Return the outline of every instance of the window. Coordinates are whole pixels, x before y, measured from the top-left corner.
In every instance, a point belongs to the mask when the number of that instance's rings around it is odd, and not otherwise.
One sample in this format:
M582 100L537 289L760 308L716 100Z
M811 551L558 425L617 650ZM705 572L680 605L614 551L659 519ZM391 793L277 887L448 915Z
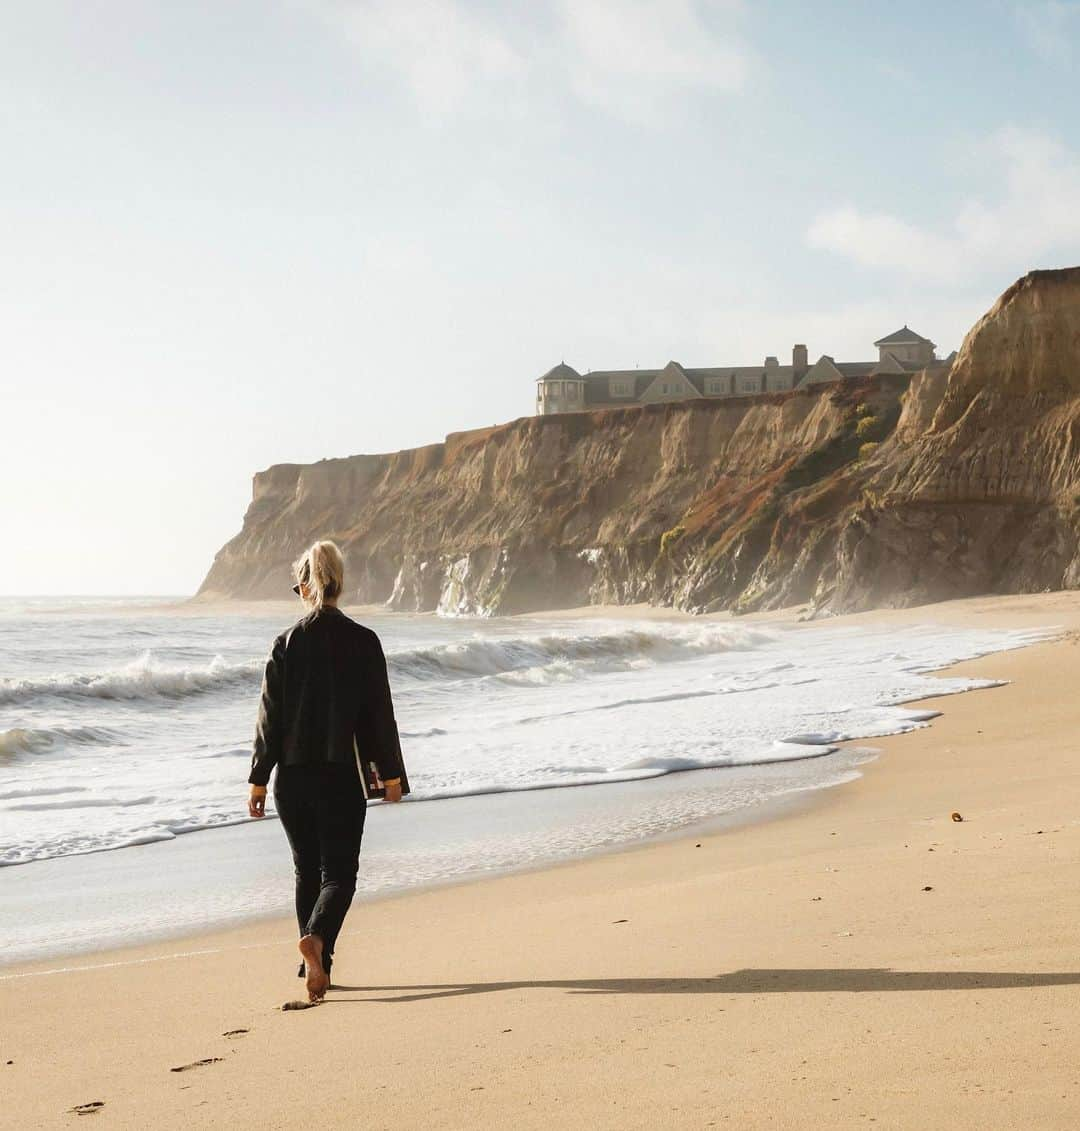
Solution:
M717 395L724 393L724 383L722 379L716 378L708 379L706 390L708 394Z
M628 396L632 395L632 389L629 381L625 380L611 380L609 383L609 396L614 397Z
M571 383L567 383L567 395L568 399L573 400L577 399L578 391L578 387Z

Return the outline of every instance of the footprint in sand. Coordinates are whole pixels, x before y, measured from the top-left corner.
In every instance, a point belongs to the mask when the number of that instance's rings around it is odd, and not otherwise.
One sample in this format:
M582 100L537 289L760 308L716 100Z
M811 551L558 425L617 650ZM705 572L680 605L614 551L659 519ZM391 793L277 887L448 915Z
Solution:
M91 1114L101 1110L105 1105L105 1101L94 1101L74 1106L69 1111L78 1115Z
M188 1064L171 1068L170 1071L175 1073L182 1072L195 1068L222 1061L222 1057L208 1057Z

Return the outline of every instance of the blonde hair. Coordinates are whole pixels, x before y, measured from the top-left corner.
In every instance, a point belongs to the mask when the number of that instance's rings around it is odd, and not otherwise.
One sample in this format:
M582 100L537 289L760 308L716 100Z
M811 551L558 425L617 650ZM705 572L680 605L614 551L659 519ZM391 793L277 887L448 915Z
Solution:
M297 582L305 586L308 594L304 601L311 609L319 609L329 601L335 600L343 593L344 570L344 558L339 548L333 541L323 540L314 542L293 564L293 572Z

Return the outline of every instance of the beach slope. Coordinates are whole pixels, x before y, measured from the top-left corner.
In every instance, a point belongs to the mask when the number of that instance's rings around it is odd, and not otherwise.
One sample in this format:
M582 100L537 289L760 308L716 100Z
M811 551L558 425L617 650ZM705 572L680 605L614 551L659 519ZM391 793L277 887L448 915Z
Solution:
M1010 680L1009 685L934 702L946 712L930 729L875 742L884 752L857 781L816 795L800 808L768 823L653 844L550 869L358 904L339 945L338 988L316 1009L283 1013L281 1003L299 993L292 924L283 920L171 943L0 970L0 1085L5 1123L14 1127L69 1126L79 1105L100 1103L93 1125L119 1128L710 1127L1072 1128L1080 1111L1080 767L1077 756L1080 596L1067 593L968 602L873 617L1007 626L1062 625L1060 640L963 664L960 672Z

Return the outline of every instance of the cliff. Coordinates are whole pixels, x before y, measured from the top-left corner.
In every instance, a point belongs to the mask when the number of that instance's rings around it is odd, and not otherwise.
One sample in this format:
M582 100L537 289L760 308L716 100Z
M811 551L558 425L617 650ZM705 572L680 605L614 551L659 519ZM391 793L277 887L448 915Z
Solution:
M909 604L977 593L1034 591L1077 587L1080 576L1080 268L1030 273L1010 287L969 333L941 390L930 381L915 382L893 440L876 469L868 469L864 498L841 522L833 584L824 576L818 604L838 611L888 602Z
M242 531L217 554L199 596L278 597L289 592L289 562L315 537L333 537L347 554L349 599L407 610L507 613L591 603L644 601L692 610L772 608L810 600L821 613L888 604L911 604L952 596L1075 586L1080 582L1080 268L1030 274L1011 287L968 335L950 370L882 377L774 395L642 406L522 419L494 428L449 435L443 443L408 451L273 467L257 475Z

